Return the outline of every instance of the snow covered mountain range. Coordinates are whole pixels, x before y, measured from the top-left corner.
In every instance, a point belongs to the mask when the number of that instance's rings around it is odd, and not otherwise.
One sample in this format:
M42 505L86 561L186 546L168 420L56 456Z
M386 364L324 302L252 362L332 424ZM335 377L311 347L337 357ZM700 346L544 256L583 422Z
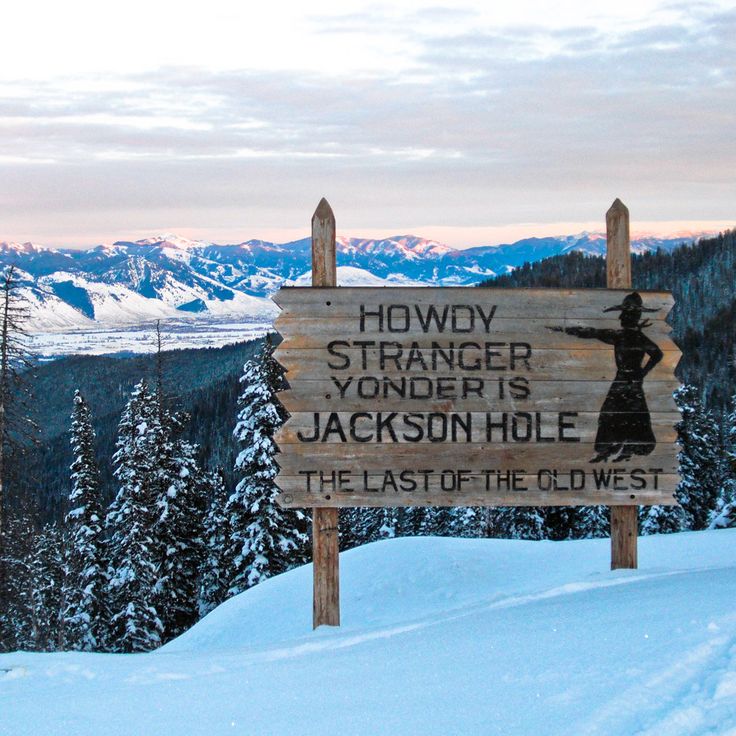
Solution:
M270 321L277 311L268 298L282 283L309 284L310 239L280 244L257 240L225 245L190 240L167 234L132 242L122 241L85 250L48 248L25 244L0 242L0 268L13 264L18 268L24 294L30 302L32 331L53 332L132 326L158 319L209 321ZM593 255L605 253L605 236L598 233L584 233L574 236L523 239L512 244L455 249L435 241L409 235L380 239L338 238L338 282L344 285L469 285L533 261L575 250ZM679 237L634 239L632 246L634 252L673 247L701 236L702 232Z

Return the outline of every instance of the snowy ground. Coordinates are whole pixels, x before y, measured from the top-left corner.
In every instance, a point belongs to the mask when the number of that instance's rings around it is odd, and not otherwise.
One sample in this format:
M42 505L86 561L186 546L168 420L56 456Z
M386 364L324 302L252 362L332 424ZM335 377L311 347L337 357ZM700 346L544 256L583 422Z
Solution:
M341 555L343 628L311 631L311 567L305 567L273 579L224 604L183 637L148 655L0 654L0 733L16 736L198 735L437 734L631 735L736 734L736 529L644 538L640 540L640 570L610 572L608 540L557 543L427 538L388 540Z

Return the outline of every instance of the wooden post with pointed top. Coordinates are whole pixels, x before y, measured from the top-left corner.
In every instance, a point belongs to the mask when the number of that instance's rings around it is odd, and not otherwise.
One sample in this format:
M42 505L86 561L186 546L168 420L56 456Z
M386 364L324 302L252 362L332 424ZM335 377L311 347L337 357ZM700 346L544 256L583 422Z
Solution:
M606 213L607 249L607 288L632 289L629 212L628 208L617 198ZM611 536L611 569L636 569L638 564L637 555L638 533L638 506L610 506Z
M313 628L323 625L340 626L339 578L339 538L338 534L339 508L313 508ZM312 287L333 287L337 285L336 268L336 229L334 213L326 199L322 198L317 207L312 218Z

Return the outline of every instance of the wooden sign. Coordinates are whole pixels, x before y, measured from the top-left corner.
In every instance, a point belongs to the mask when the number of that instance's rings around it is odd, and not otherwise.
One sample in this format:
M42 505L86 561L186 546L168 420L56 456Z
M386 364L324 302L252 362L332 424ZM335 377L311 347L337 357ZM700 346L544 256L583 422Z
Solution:
M680 385L673 374L680 357L665 319L673 304L670 293L607 289L592 290L429 288L282 288L273 300L283 309L275 325L284 338L276 353L291 387L279 397L291 416L278 434L280 504L290 507L402 506L613 505L673 504L678 470L675 424L680 417L671 394Z

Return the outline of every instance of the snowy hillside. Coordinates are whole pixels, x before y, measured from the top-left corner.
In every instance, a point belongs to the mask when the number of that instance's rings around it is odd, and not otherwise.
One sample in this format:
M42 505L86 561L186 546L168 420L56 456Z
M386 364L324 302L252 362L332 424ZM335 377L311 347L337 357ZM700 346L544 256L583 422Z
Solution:
M641 570L609 572L609 540L546 542L421 538L388 540L341 555L343 628L311 631L311 567L304 567L265 582L219 607L190 631L157 652L142 655L0 654L0 733L15 736L170 734L178 736L371 734L472 735L679 735L736 734L736 529L641 538Z

